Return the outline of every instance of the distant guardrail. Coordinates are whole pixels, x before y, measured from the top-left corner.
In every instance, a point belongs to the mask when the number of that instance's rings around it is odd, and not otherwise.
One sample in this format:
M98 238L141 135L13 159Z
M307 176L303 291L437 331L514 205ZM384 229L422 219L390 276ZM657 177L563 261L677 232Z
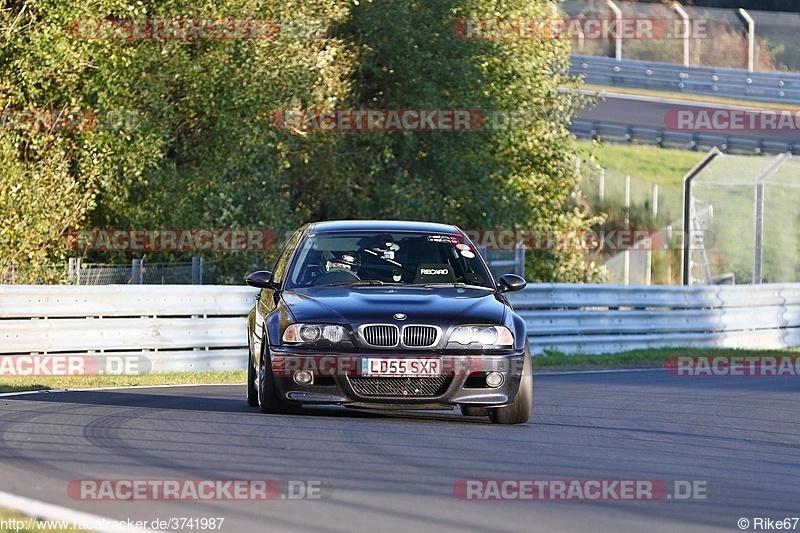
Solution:
M777 103L800 104L800 74L777 72L750 71L743 69L737 69L706 67L686 67L681 65L635 60L618 60L608 57L573 54L571 58L571 75L583 75L585 83L686 93L690 94L718 96Z
M574 120L569 130L577 137L585 139L602 139L610 142L646 144L655 145L664 147L706 151L716 147L723 152L737 154L777 154L789 152L800 156L800 139L796 143L748 137L690 132L680 132L662 128L653 128L612 123L600 121Z
M245 370L247 358L246 315L253 304L256 292L248 287L218 286L105 286L0 286L0 360L7 356L77 356L94 362L94 373L121 373L127 361L139 361L135 370L142 372L229 370ZM605 353L670 346L689 347L777 348L800 345L800 283L786 284L723 286L634 286L578 284L534 284L509 296L517 312L525 319L533 352L538 355L548 349L571 353ZM50 364L42 357L37 364ZM0 367L3 374L7 358Z
M800 283L786 284L691 286L635 286L580 284L535 284L509 296L515 309L526 321L530 344L535 354L549 349L569 353L595 354L664 347L737 348L781 348L800 345Z

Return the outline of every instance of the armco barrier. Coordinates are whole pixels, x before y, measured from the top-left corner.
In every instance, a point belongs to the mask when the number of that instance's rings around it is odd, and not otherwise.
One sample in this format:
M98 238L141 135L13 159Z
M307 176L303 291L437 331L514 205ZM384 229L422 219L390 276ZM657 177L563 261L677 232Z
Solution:
M705 133L672 131L665 128L650 128L597 121L574 120L569 130L577 137L584 139L601 139L609 142L647 144L670 148L687 149L699 151L709 151L713 146L726 153L751 155L752 154L779 154L789 152L800 156L800 140L792 143L782 141L732 135L717 135Z
M681 65L635 60L618 60L608 57L581 55L571 55L571 75L582 75L586 83L704 95L709 95L777 103L800 104L800 74L794 73L756 71L752 72L742 69L703 67L686 67Z
M152 371L173 371L238 370L246 368L247 349L245 316L254 303L255 290L248 287L173 285L143 286L114 285L94 286L24 286L0 285L0 355L41 354L83 355L91 354L97 357L145 357Z
M538 354L548 349L569 353L584 353L593 354L662 347L735 348L780 348L800 345L800 283L787 284L690 286L638 286L575 284L536 284L510 296L516 311L525 319L532 350Z
M24 286L0 285L0 356L40 354L55 355L134 356L147 358L153 371L240 370L246 368L247 349L245 316L254 303L255 290L248 287L167 285L157 286ZM800 283L786 284L726 286L634 286L571 284L535 284L509 296L517 312L525 318L534 354L549 349L570 353L599 353L668 346L774 348L800 345Z

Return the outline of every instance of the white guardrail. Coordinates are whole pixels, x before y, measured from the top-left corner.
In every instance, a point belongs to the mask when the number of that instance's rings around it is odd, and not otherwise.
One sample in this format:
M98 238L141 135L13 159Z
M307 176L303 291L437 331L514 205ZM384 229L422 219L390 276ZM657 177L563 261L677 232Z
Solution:
M255 290L249 287L178 285L22 286L0 285L0 355L47 354L80 355L90 354L99 360L111 358L117 360L139 359L138 369L162 372L171 371L241 370L246 368L247 352L246 315L254 303Z
M0 355L92 355L96 358L139 358L147 361L147 371L244 370L247 351L245 316L254 303L255 291L249 287L170 285L131 286L119 285L93 286L0 286ZM601 353L669 346L708 347L776 348L800 345L800 283L786 284L723 286L633 286L578 284L536 284L510 296L516 310L526 321L533 352L538 354L548 349L571 353Z
M786 284L687 286L635 286L580 284L534 284L510 297L517 312L525 319L532 348L536 354L548 349L569 353L611 353L629 350L664 347L779 348L800 345L800 283Z

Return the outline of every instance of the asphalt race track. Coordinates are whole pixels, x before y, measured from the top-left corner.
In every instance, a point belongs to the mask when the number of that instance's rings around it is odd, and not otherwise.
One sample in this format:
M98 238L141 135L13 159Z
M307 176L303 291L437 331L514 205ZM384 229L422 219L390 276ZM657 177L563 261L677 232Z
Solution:
M0 490L114 519L152 520L185 517L225 517L221 531L597 531L664 532L736 531L739 518L781 519L800 516L800 382L790 377L678 378L661 371L535 376L535 417L525 426L496 426L481 418L468 418L454 412L367 412L335 407L309 409L301 416L262 415L245 404L245 386L200 386L35 394L0 398ZM274 480L283 488L291 481L321 482L320 499L176 501L172 500L102 501L75 499L68 494L69 481L85 479ZM674 481L696 481L706 488L705 499L624 501L477 501L456 498L453 487L460 480L655 480L672 489Z
M792 143L800 142L800 129L790 129L741 130L719 131L678 130L667 126L672 122L666 117L677 110L687 110L696 113L702 111L711 113L717 110L753 110L753 108L715 104L691 103L693 102L612 93L606 95L604 100L598 101L596 106L578 114L578 119L634 126L639 126L658 129L669 129L686 133L693 132L722 135L730 134L742 138L764 139ZM763 105L778 113L782 108L780 104Z

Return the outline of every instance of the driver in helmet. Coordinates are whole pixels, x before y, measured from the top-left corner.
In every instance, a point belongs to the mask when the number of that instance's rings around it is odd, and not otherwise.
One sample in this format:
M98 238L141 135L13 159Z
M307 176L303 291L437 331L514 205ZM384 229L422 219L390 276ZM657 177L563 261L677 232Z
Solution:
M324 251L321 256L320 265L322 274L337 272L349 273L358 278L357 271L361 264L360 256L359 252L338 252Z

